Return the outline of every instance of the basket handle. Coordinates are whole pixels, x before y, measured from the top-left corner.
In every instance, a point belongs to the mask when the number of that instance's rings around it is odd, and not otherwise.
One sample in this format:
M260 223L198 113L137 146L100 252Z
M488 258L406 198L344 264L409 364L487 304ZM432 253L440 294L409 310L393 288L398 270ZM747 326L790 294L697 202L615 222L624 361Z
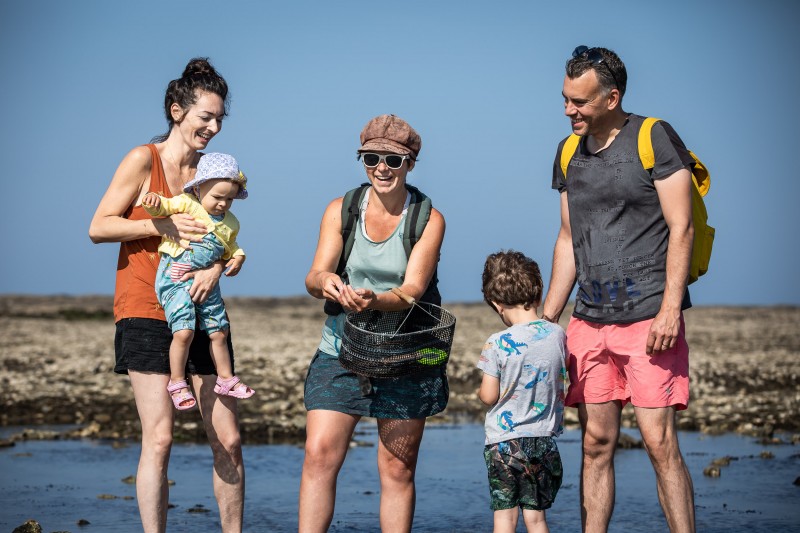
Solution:
M404 292L400 289L396 287L391 288L391 292L410 305L413 305L417 302L414 298Z

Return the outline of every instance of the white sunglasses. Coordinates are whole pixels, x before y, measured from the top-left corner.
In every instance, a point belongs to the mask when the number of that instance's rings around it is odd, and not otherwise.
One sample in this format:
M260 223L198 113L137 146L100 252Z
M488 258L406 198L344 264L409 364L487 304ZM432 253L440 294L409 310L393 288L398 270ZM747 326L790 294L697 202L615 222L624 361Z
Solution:
M383 161L389 169L400 169L406 159L410 159L409 155L404 155L390 154L382 155L375 153L368 153L359 154L359 157L363 157L363 163L366 167L371 168L377 167Z

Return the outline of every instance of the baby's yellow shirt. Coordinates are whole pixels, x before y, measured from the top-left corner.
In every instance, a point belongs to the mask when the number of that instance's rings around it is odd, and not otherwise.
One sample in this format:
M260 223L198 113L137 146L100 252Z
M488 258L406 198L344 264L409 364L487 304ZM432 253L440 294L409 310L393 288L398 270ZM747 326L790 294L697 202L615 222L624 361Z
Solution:
M152 216L163 217L178 213L185 213L191 215L196 220L205 224L209 233L213 232L218 237L225 249L222 259L226 260L236 256L245 256L244 251L238 246L236 239L240 226L238 220L229 210L220 222L214 222L195 196L186 193L170 198L160 197L161 204L159 209L146 206L141 206ZM173 257L177 257L190 247L190 241L182 239L178 242L163 237L158 249L159 253L166 253Z

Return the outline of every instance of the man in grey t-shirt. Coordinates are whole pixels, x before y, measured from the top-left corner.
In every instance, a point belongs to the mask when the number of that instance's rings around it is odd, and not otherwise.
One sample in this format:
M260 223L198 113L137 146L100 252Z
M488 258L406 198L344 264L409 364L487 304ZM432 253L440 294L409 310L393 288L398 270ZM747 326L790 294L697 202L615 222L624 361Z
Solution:
M577 281L576 307L567 330L570 385L565 404L578 408L583 432L583 459L581 475L582 522L585 531L606 531L613 511L615 485L613 459L620 428L620 411L627 402L633 403L638 425L656 474L659 499L671 531L694 531L694 506L692 481L678 446L675 412L688 405L688 349L684 333L683 310L691 306L686 285L693 238L691 207L691 157L674 129L663 121L654 124L651 135L656 162L652 170L645 170L639 157L638 136L644 117L624 112L621 105L628 77L624 65L614 51L580 46L567 63L563 89L565 110L579 143L564 172L561 165L561 153L569 143L566 138L559 146L553 173L553 187L559 191L561 200L561 227L555 246L551 281L543 309L543 318L557 322Z

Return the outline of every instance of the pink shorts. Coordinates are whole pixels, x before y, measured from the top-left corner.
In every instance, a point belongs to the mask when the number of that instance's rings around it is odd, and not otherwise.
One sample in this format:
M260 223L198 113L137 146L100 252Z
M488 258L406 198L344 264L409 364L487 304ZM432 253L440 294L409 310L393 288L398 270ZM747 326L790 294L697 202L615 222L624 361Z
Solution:
M685 339L685 323L681 315L679 336L673 349L646 355L646 343L652 319L629 324L598 324L572 317L567 330L568 363L570 383L565 402L567 406L574 407L582 403L594 404L617 400L621 401L623 406L629 402L638 407L651 408L675 406L677 410L687 409L689 396L688 357L688 345Z

